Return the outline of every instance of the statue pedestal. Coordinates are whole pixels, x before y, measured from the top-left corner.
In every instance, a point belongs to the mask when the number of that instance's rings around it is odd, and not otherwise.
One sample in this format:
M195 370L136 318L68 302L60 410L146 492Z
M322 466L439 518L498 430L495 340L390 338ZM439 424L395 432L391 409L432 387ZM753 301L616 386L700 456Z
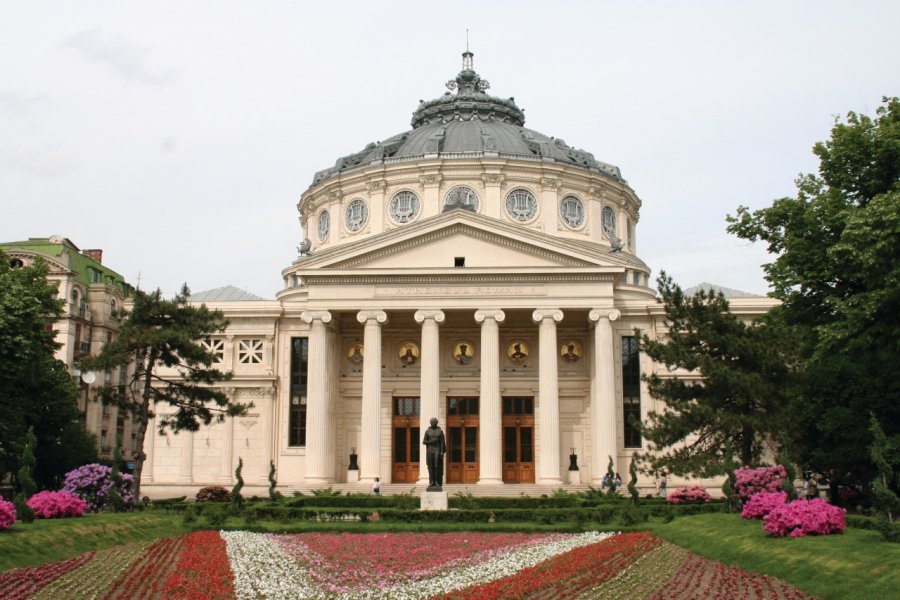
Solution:
M359 470L348 470L346 480L347 483L355 483L359 481Z
M568 475L569 481L567 482L571 485L581 485L581 479L580 470L569 470Z
M448 494L444 491L436 492L438 491L426 491L421 494L420 510L448 510Z

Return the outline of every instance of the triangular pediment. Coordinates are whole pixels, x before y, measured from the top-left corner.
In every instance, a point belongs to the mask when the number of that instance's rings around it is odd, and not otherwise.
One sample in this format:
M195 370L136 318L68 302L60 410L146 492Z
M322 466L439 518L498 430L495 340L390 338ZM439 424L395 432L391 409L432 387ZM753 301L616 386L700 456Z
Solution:
M624 267L627 263L621 256L611 255L602 247L578 243L519 226L465 211L456 211L426 219L421 222L372 236L355 243L344 244L299 260L294 266L307 273L325 270L398 270L407 269L426 270L458 267L487 269L530 269ZM457 264L462 258L464 265Z

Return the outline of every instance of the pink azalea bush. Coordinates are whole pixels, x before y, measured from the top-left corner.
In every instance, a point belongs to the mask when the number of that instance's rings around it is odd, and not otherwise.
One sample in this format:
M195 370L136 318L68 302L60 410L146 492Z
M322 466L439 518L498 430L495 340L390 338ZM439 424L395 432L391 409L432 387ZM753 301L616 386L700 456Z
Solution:
M785 469L782 465L777 465L770 467L760 467L756 468L742 467L734 471L736 480L735 489L739 497L743 500L748 500L754 495L761 492L773 493L779 490L782 481L787 475Z
M787 492L779 491L781 492L761 492L753 495L749 500L745 502L740 516L745 519L761 519L777 508L784 505L787 501Z
M82 516L87 509L87 503L80 498L68 492L62 491L43 491L34 495L28 499L27 504L34 512L36 517L41 518L53 518L76 517Z
M4 500L0 496L0 531L9 528L16 520L16 511L13 503Z
M774 509L764 518L764 529L769 535L780 536L802 537L808 535L826 535L834 533L842 533L845 528L845 510L834 506L818 498L810 500L799 499Z
M99 512L108 509L108 494L113 485L110 467L94 463L82 466L67 473L62 491L68 492L86 501L89 512ZM127 507L131 508L134 503L134 496L132 488L133 477L128 474L120 474L122 482L118 490Z
M689 488L678 488L668 495L667 501L674 504L691 503L697 503L710 502L711 498L705 489L699 486L693 486Z

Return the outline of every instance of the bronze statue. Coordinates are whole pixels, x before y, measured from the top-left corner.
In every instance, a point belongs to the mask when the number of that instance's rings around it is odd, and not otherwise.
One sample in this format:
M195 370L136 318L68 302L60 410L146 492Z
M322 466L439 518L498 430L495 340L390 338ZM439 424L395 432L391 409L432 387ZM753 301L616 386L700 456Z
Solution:
M430 427L425 431L423 443L426 447L426 462L429 474L429 484L428 491L442 491L443 473L443 458L446 451L446 443L444 433L438 426L438 419L433 417L430 421Z

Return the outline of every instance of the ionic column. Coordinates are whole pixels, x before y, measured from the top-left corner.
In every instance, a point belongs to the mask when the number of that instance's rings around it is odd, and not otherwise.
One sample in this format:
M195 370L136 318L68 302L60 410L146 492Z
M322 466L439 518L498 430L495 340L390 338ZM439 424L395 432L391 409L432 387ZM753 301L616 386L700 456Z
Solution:
M505 320L505 313L501 310L479 310L475 312L475 321L481 324L480 421L479 425L480 453L479 457L480 471L478 484L493 485L502 484L502 454L501 405L499 375L500 364L499 359L499 324Z
M327 454L332 431L328 416L328 365L327 324L333 320L329 311L304 311L301 315L302 320L311 325L309 339L307 411L306 464L305 482L315 484L324 484L333 482L333 474L328 472L328 459Z
M431 418L439 418L440 357L439 352L439 325L445 321L445 314L440 310L418 310L414 316L416 322L422 325L420 384L420 432L428 427ZM425 450L420 447L420 474L417 484L428 486L428 474ZM416 440L417 445L422 443Z
M615 371L613 334L611 322L619 318L620 312L615 309L594 309L589 312L589 319L594 322L593 376L594 382L591 404L591 479L593 484L601 484L610 456L616 464L618 455L617 442Z
M563 311L556 309L540 309L533 312L533 320L539 324L539 417L540 435L538 484L557 485L561 484L560 471L559 416L559 398L556 324L563 319Z
M380 310L364 310L357 313L357 320L364 325L364 343L365 355L363 365L362 407L361 422L361 434L359 458L360 481L372 481L380 475L381 427L381 405L382 336L381 325L387 321L387 314Z

